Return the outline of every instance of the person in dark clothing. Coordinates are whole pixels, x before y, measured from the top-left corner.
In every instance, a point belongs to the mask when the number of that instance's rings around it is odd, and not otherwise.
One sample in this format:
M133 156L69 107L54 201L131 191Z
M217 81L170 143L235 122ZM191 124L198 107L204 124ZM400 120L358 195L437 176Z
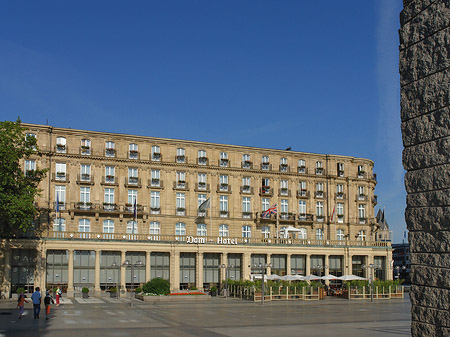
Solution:
M54 301L51 295L52 290L50 290L46 292L46 295L44 299L44 303L46 310L46 320L50 319L49 318L50 311L51 305L52 303L53 305Z

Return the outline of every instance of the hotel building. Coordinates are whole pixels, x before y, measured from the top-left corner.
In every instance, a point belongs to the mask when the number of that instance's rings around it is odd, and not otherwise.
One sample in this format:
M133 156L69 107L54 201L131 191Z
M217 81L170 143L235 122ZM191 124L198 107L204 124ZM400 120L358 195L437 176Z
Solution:
M183 289L194 286L201 290L219 284L225 279L250 279L253 274L262 271L252 267L261 263L272 265L265 271L269 274L336 275L353 274L368 277L372 269L364 267L374 263L376 278L392 279L392 249L389 241L376 241L380 227L374 215L376 178L371 160L346 156L315 154L291 151L127 135L26 124L27 136L36 137L42 156L23 161L24 172L38 168L48 168L47 176L40 184L41 192L35 203L41 212L34 225L42 230L38 237L1 240L0 273L1 293L8 296L18 288L62 286L70 297L84 286L97 295L115 284L123 290L157 277L169 279L172 289ZM277 204L277 215L262 217L262 212ZM199 212L199 206L209 198L210 208Z

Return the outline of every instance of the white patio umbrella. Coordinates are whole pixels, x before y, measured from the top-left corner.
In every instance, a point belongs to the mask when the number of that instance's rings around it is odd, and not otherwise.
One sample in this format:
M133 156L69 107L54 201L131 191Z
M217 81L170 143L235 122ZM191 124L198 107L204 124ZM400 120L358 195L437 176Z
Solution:
M308 275L304 277L305 282L306 281L317 280L321 280L321 277L320 277L316 275Z
M278 280L283 278L278 275L274 274L270 275L266 275L265 278L267 280Z
M331 274L329 274L320 278L323 280L334 280L339 279L338 277Z
M360 280L366 280L368 279L364 278L354 275L344 275L337 278L337 279L345 281Z
M291 281L296 281L299 279L294 275L285 275L281 277L280 276L280 280Z

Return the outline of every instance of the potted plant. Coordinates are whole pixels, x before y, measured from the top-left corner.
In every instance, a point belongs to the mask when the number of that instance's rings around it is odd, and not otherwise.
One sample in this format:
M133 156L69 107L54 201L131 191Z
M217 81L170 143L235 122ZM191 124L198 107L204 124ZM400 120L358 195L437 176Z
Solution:
M212 286L210 289L210 295L213 296L217 296L217 288L216 286Z
M89 296L89 288L85 287L83 287L82 290L82 297L84 298L88 298Z
M116 298L117 296L117 289L116 287L112 287L109 289L110 297L112 298Z

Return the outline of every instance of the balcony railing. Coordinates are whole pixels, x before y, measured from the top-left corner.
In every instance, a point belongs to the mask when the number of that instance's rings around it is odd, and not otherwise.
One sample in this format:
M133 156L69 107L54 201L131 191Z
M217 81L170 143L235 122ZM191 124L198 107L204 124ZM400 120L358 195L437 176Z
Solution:
M205 183L201 182L199 183L197 183L196 186L195 191L209 191L210 189L210 184Z
M175 159L176 163L186 163L187 161L187 157L184 155L177 155Z
M83 155L91 155L91 147L87 146L81 146L80 149L80 154Z
M137 177L125 177L124 179L124 183L125 187L141 187L141 179Z
M337 192L335 196L337 200L338 199L343 199L345 198L345 194L342 192Z
M297 171L297 172L303 174L307 174L308 172L308 168L307 170L306 166L298 166Z
M325 198L325 193L322 191L315 191L315 198Z
M209 160L208 159L207 157L198 157L197 160L197 164L200 165L208 165Z
M279 169L280 172L289 172L290 170L290 169L289 165L285 164L280 164Z
M111 241L137 241L158 243L165 244L171 242L176 244L185 242L187 239L187 235L160 235L117 233L84 232L53 231L49 230L41 234L41 238L52 238L60 240L79 240L84 241L93 240L94 245L98 240ZM330 247L335 246L340 247L344 246L351 247L389 247L392 245L387 241L369 241L347 240L315 240L311 239L283 238L275 238L253 237L249 238L235 237L229 237L239 245L257 244L274 245L285 245L310 246L319 246ZM205 242L212 245L224 245L219 241L217 236L205 236Z
M252 169L253 167L253 163L250 161L245 161L241 163L241 167L245 169Z
M217 187L217 191L220 192L229 192L227 193L231 192L231 185L223 183L222 184L218 184Z
M297 197L300 198L309 198L310 194L310 192L306 190L298 190L297 193Z
M219 217L224 218L228 218L229 216L229 211L221 210L219 212Z
M261 196L272 196L273 194L273 189L271 187L267 186L263 187L260 187L259 192Z
M228 167L229 165L229 160L227 159L219 159L219 161L218 165L221 167Z
M253 215L253 213L251 212L242 212L242 218L245 219L252 219Z
M324 173L324 169L322 168L316 168L315 170L315 174L318 175L323 175Z
M106 148L105 151L105 156L108 157L115 157L116 155L116 150L113 148Z
M173 189L178 190L188 190L189 188L189 186L187 182L183 181L174 181L173 184Z
M57 182L69 182L69 175L64 172L56 172L56 175L54 172L52 175L52 181Z
M163 180L158 179L154 178L148 180L148 188L164 188Z
M106 211L113 212L111 211L116 211L118 209L116 204L114 203L103 203L103 210Z
M240 187L240 193L243 194L253 194L254 192L253 187L252 187L248 185L245 185Z
M77 177L77 183L80 184L88 184L92 185L94 184L94 180L92 175L90 174L78 174Z
M280 188L278 192L279 194L279 196L289 196L290 198L291 194L291 191L289 189L285 188Z
M366 201L367 199L367 195L363 194L357 194L356 197L356 201Z
M268 163L261 163L260 168L262 170L267 170L271 171L272 169L272 165Z
M67 146L64 144L56 144L55 147L55 152L58 153L67 153Z
M59 210L65 210L66 208L66 203L62 201L59 201ZM56 210L56 202L54 202L53 205L54 210Z
M110 175L106 175L108 176L102 176L102 185L118 185L118 180L116 176Z
M95 205L90 202L78 202L74 204L74 208L78 210L85 211L90 211L96 208L96 205Z
M138 160L140 157L140 156L139 152L134 150L130 150L128 154L129 159L134 159Z
M162 160L162 156L161 153L157 152L155 152L151 154L151 161L160 161Z

